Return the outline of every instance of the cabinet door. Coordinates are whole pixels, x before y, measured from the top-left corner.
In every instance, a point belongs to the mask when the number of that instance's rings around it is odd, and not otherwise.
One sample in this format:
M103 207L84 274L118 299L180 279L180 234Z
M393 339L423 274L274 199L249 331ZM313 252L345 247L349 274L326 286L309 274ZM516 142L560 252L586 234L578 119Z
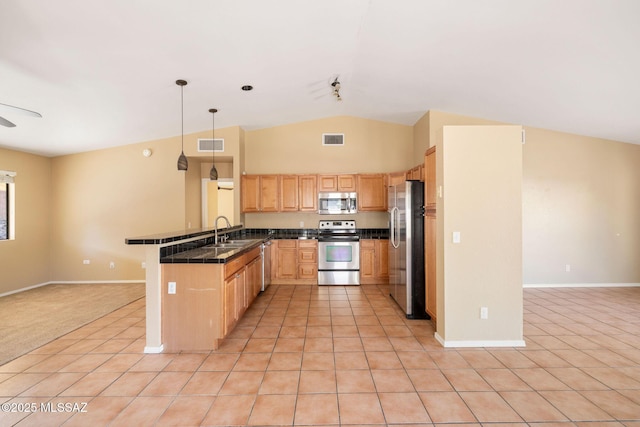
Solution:
M314 212L318 210L317 183L317 175L300 175L298 178L299 194L298 201L299 211L310 211Z
M298 211L299 207L299 180L297 175L282 175L280 178L280 211Z
M257 257L246 266L246 278L245 276L247 287L247 307L252 303L255 298L259 293L261 289L261 257Z
M241 208L242 212L258 212L260 209L260 177L257 175L241 175Z
M338 191L338 183L336 175L318 175L318 192Z
M226 336L234 327L237 320L236 297L236 274L224 281L223 290L224 295L223 300L223 336Z
M297 240L278 240L277 242L275 256L275 276L279 279L295 279L297 276Z
M375 274L377 279L382 283L388 283L389 279L388 262L388 249L389 241L386 239L380 239L375 241L375 251L376 267Z
M360 241L360 282L366 284L371 284L375 283L375 244L373 240L367 239Z
M425 272L426 288L425 305L427 313L430 315L435 323L437 312L436 272L436 217L435 212L431 211L431 212L428 211L425 217Z
M275 212L279 211L279 175L260 175L260 212Z
M361 211L386 211L387 205L387 194L386 175L382 174L362 174L358 176L358 209Z
M436 155L435 146L426 151L425 160L424 174L425 186L425 206L429 207L430 206L435 208L436 202Z
M237 322L240 318L246 309L248 305L246 279L245 271L244 269L236 274L235 279L235 321Z
M347 175L337 175L337 190L340 192L357 192L357 182L356 175L349 174Z
M317 280L317 264L311 263L307 263L303 264L298 264L298 274L297 279L302 279Z

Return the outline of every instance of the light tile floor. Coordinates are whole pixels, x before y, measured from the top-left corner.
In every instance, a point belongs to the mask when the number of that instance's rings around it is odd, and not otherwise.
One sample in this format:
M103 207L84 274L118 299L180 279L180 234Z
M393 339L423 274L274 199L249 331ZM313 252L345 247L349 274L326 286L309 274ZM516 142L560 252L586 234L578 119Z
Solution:
M405 319L388 296L386 286L333 287L272 285L252 306L218 352L144 355L144 300L137 301L0 367L0 426L80 426L349 425L374 425L489 424L565 426L640 426L640 288L525 289L525 348L445 349L434 339L430 321ZM48 407L58 412L41 410Z

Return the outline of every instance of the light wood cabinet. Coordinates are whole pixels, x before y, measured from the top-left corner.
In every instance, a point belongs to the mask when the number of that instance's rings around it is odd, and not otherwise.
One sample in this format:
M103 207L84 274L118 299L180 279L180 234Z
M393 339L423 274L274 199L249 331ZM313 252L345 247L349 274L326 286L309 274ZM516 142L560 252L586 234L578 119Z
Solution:
M388 263L388 239L364 239L360 241L360 284L387 284L389 280Z
M383 174L359 174L357 177L357 183L358 211L386 211L387 207L387 175Z
M437 320L437 270L436 247L437 239L436 235L437 231L437 218L436 205L437 199L436 188L436 148L432 147L425 152L425 217L424 221L425 235L425 289L426 287L425 302L426 312L430 315L435 327Z
M436 156L435 147L432 147L426 151L425 158L425 206L435 208L437 198L436 191Z
M162 288L162 340L166 350L174 352L189 351L214 350L218 348L218 342L232 331L238 321L260 291L261 275L261 266L260 247L255 247L246 253L235 258L224 264L162 264L161 276ZM176 294L168 294L168 282L176 282Z
M409 180L413 180L420 181L424 182L424 165L420 164L422 165L418 165L411 169L406 172L406 179Z
M317 240L298 240L298 279L309 280L317 280Z
M299 195L298 199L299 207L299 211L314 212L318 210L317 180L317 175L298 175L298 181Z
M274 282L283 280L295 280L297 276L297 240L281 239L283 240L274 240L272 247L272 278Z
M280 240L275 240L272 246L273 253L272 254L272 282L282 284L317 284L317 241L313 239L306 240L292 239L282 239Z
M336 175L318 175L318 192L357 192L357 179L355 174L338 174Z
M280 211L298 211L299 207L299 179L297 175L282 175L280 178Z
M435 212L431 213L428 211L425 217L425 272L426 288L425 303L426 311L432 318L435 325L437 316L436 267L436 219Z
M242 212L276 212L280 210L279 183L280 179L280 175L242 175L241 180L241 206Z

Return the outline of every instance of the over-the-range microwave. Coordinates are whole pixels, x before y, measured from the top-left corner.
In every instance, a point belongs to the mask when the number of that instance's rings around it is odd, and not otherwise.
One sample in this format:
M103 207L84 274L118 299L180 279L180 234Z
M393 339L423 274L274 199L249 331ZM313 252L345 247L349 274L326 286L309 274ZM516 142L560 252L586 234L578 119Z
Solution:
M336 192L318 192L318 214L353 214L357 212L357 197L355 192L348 192L344 193Z

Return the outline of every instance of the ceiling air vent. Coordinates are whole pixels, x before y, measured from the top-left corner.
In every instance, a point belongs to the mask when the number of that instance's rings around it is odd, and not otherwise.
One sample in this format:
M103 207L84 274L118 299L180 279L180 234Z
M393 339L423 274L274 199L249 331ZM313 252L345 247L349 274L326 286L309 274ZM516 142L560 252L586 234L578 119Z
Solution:
M322 138L322 145L327 146L343 146L344 144L344 134L335 134L323 133Z
M215 139L198 139L198 152L224 152L224 138L217 138Z

